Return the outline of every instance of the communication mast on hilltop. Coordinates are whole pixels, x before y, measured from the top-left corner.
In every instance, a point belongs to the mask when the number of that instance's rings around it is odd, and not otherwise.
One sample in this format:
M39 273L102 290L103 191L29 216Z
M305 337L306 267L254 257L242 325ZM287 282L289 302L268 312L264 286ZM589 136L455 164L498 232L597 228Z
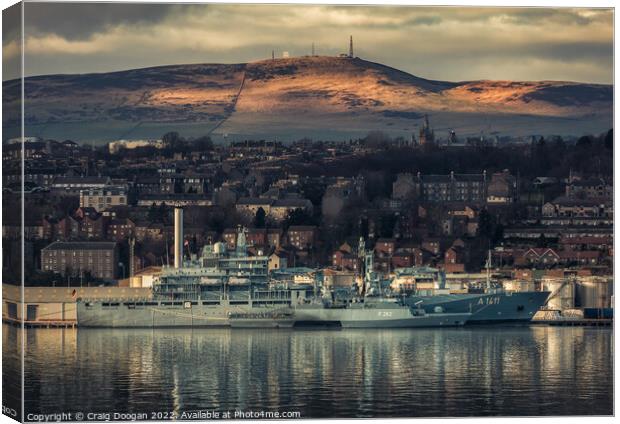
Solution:
M352 58L354 57L353 44L353 39L351 34L350 38L349 55L350 58Z
M315 56L315 46L314 42L312 43L311 56Z

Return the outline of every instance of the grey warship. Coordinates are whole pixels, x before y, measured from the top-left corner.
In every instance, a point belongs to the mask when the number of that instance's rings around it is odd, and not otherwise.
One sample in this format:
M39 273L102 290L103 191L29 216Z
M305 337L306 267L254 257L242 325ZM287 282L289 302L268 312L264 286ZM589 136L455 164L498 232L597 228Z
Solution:
M331 292L324 293L321 304L314 303L297 305L295 309L295 326L309 326L324 325L348 328L400 328L423 327L463 326L471 316L470 312L447 312L436 310L428 311L420 307L419 303L409 304L403 296L394 296L389 293L385 293L380 283L380 276L374 271L373 260L373 253L366 250L364 240L360 239L358 254L362 261L361 274L362 272L361 293L352 288L344 297L339 299Z
M406 269L397 270L397 273L414 272L423 279L432 280L436 283L434 291L413 291L407 294L407 304L416 305L428 312L440 310L448 313L469 312L473 315L467 321L467 325L480 324L513 323L529 323L536 313L545 305L550 294L550 291L525 291L515 292L505 291L501 285L492 281L490 270L490 255L487 261L487 274L486 281L477 283L468 288L466 293L453 293L446 286L444 274L436 269L424 267L416 270Z
M408 306L397 299L386 298L378 300L359 302L341 306L313 305L301 305L295 308L295 327L310 326L332 326L346 328L403 328L426 327L440 327L463 326L471 315L470 313L443 313L427 312L420 308Z
M410 306L398 299L385 299L381 297L364 295L351 298L344 302L330 302L330 293L318 287L315 279L313 284L299 284L268 279L268 256L261 254L254 256L248 255L244 231L239 231L236 250L229 253L223 243L210 244L204 247L200 258L192 257L187 261L183 261L183 209L175 208L175 245L174 266L163 268L161 276L153 285L151 298L128 301L77 299L77 319L79 327L143 328L172 327L208 327L275 328L302 326L306 324L319 325L334 325L345 328L370 328L458 326L465 324L470 313L447 313L427 312L416 306Z

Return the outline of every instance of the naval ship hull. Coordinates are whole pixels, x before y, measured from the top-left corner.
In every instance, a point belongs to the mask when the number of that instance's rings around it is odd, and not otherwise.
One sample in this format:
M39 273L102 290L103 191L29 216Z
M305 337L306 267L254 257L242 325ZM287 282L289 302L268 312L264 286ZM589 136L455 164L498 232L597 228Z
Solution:
M451 327L464 325L471 314L467 313L426 313L418 315L413 314L409 307L393 308L366 308L362 307L338 308L302 307L295 308L295 327L329 326L345 328L406 328L429 327Z
M285 328L315 326L325 326L345 328L404 328L427 327L451 327L464 325L471 314L462 312L458 313L430 313L414 314L409 307L389 308L371 308L359 307L337 308L326 308L316 305L298 306L294 307L279 305L254 307L250 305L205 305L199 302L130 302L118 303L77 301L77 319L79 327L134 328L207 327L254 328Z
M79 327L134 328L198 327L233 327L246 328L292 326L292 322L286 317L248 319L243 317L248 315L259 316L269 315L282 310L284 305L265 306L237 305L206 305L200 302L159 302L155 301L114 303L102 302L87 302L77 301L77 321Z
M508 292L475 294L471 293L465 294L454 294L427 296L410 295L407 299L407 304L416 305L430 313L440 307L443 312L450 313L457 313L470 312L472 316L468 319L467 324L513 323L528 323L546 302L550 292Z

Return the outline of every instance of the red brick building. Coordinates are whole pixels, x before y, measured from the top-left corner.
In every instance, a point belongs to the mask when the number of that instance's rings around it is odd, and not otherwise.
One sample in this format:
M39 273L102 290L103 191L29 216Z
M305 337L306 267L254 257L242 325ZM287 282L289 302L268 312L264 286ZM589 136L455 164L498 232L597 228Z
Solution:
M292 246L299 250L310 250L315 247L318 237L318 232L316 226L290 226L287 232L288 243Z
M391 257L395 253L396 249L396 241L391 238L381 238L376 241L375 247L375 253L380 257Z
M112 219L109 223L107 227L107 239L114 240L119 242L127 239L134 234L135 230L135 224L128 218L123 219Z

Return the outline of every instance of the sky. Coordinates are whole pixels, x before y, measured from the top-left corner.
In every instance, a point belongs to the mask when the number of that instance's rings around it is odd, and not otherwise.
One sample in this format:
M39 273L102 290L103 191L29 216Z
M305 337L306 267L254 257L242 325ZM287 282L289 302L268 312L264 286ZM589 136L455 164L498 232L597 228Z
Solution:
M50 74L103 72L170 64L193 63L240 63L270 58L273 49L279 57L285 50L292 56L310 54L313 42L318 55L335 55L348 51L349 36L353 35L355 55L367 60L379 62L428 79L456 81L488 79L501 80L561 80L603 83L613 83L613 11L608 9L420 7L376 6L235 5L131 4L29 3L25 3L25 72L27 76ZM9 25L15 19L8 13L3 13L3 80L16 78L20 51L16 25Z

